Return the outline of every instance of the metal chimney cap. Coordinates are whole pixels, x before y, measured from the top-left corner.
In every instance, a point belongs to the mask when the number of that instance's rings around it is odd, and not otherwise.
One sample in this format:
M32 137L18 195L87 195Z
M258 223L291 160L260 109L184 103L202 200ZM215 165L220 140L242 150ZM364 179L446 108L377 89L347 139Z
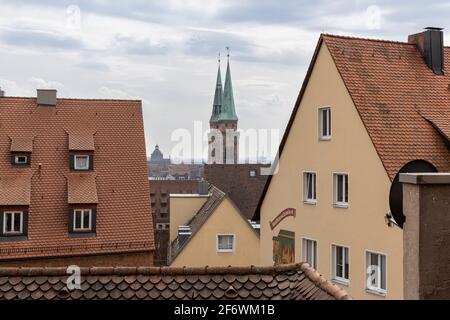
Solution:
M426 27L425 30L441 31L445 28L437 27Z
M47 106L56 106L57 100L57 90L55 89L37 89L37 103L38 105Z

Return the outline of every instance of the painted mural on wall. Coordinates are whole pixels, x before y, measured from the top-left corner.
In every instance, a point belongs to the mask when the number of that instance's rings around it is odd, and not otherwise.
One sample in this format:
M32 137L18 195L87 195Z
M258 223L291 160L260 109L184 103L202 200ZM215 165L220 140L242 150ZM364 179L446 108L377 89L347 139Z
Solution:
M287 264L295 262L295 232L290 231L286 230L280 230L277 236L273 236L273 257L274 265Z

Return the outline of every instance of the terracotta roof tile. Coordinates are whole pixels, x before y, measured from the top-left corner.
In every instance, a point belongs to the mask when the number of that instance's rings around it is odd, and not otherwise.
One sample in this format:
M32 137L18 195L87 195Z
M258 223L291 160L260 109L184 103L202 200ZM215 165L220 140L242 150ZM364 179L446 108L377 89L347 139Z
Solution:
M0 300L25 299L57 300L114 299L175 299L225 299L300 300L334 300L351 299L345 291L324 279L307 264L288 264L282 268L270 267L259 268L251 267L225 267L203 268L189 268L189 273L185 272L187 268L126 268L83 268L81 275L81 290L69 290L66 285L67 274L65 268L58 268L51 271L47 269L32 270L16 268L0 268ZM167 275L161 277L162 272ZM269 278L273 280L268 283Z
M450 74L437 75L427 66L415 45L404 42L394 42L327 35L322 35L323 39L332 56L337 67L390 178L394 179L398 171L407 163L413 160L425 160L437 167L439 171L450 171L450 158L445 139L441 138L441 132L449 136L450 107ZM445 48L445 65L450 65L450 48ZM437 128L435 129L427 120L431 121Z
M69 204L94 204L98 202L97 190L96 186L95 175L88 173L90 174L71 174L67 176L67 180L68 194L67 200Z
M30 204L31 184L31 174L27 173L24 174L20 173L14 174L6 174L0 176L0 205L6 206L15 205L22 205L27 206Z
M34 139L30 136L17 136L11 138L11 142L10 151L13 152L32 152L33 140Z
M69 150L74 151L93 151L95 150L94 141L94 137L92 133L90 132L80 131L82 132L71 132L68 134L69 144Z

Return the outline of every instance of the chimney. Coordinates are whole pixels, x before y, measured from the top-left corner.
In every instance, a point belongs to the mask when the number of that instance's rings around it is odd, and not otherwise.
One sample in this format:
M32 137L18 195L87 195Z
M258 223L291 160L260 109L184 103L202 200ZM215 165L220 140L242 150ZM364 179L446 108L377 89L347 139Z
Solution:
M54 107L56 106L57 98L57 90L53 89L37 89L37 104L41 106L50 106Z
M405 173L400 175L400 180L403 184L403 206L406 219L403 230L403 260L404 298L410 300L450 299L450 283L449 279L450 269L450 173Z
M206 181L202 179L203 180L199 181L198 188L198 194L201 195L208 195L209 193L209 183Z
M443 35L442 28L431 27L427 27L424 32L411 35L408 36L408 43L415 44L420 52L425 61L430 69L432 69L435 74L439 75L443 75L444 71L444 48Z
M191 232L190 226L179 226L178 229L178 244L179 248L183 246L192 233Z
M0 86L0 98L5 97L5 91L2 90Z

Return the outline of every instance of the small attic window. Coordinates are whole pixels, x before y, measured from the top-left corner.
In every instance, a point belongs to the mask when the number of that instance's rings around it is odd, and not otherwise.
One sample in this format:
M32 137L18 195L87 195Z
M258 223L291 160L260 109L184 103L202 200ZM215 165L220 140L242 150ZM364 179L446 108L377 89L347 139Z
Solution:
M20 154L12 153L11 156L11 164L14 166L30 166L31 164L31 156L26 154Z
M17 155L13 158L15 159L15 164L27 164L28 162L28 156L22 155Z
M88 155L74 155L74 170L89 170L90 168L89 164L90 162L90 156Z

